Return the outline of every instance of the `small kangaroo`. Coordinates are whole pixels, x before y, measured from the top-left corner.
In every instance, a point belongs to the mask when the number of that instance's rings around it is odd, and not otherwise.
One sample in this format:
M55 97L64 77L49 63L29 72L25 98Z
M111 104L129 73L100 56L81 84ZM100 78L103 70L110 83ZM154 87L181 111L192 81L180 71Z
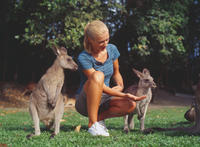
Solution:
M132 69L139 78L140 79L138 83L138 85L132 85L125 90L125 92L131 93L137 96L139 96L146 95L147 97L146 99L139 101L136 102L136 109L131 113L125 116L124 117L124 132L127 133L131 130L129 129L134 129L134 124L133 117L137 112L138 118L140 121L140 130L143 131L144 129L144 122L145 118L149 103L150 103L152 97L152 93L151 88L155 88L156 86L156 85L152 78L148 69L144 68L142 72L139 71L135 69Z
M53 47L54 53L55 53L57 57L52 65L41 78L33 91L30 96L29 111L33 121L35 130L35 134L31 134L27 135L27 139L33 136L39 136L40 134L40 121L42 121L48 129L54 128L54 133L52 133L51 138L52 138L59 133L60 129L60 121L63 115L64 111L64 105L65 99L63 95L62 96L61 91L64 81L64 69L66 69L77 70L78 68L77 64L73 61L72 57L67 55L67 50L63 47Z

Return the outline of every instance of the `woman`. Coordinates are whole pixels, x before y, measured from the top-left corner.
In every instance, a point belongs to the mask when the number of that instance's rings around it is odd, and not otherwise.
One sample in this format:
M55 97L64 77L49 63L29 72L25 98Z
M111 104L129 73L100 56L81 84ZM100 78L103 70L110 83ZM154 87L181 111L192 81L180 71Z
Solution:
M101 21L95 20L86 25L84 32L84 45L85 51L83 51L79 54L78 59L79 68L81 76L81 80L80 87L78 91L78 95L76 97L76 102L75 106L77 111L81 114L89 118L88 131L91 135L96 136L98 135L103 136L109 136L109 133L104 123L104 119L123 116L131 112L135 109L136 105L136 101L146 98L146 96L138 97L128 93L123 93L122 91L124 87L122 77L119 71L119 67L118 58L120 55L116 47L112 44L108 44L109 40L109 32L107 26ZM110 88L109 85L111 77L115 80L116 86Z

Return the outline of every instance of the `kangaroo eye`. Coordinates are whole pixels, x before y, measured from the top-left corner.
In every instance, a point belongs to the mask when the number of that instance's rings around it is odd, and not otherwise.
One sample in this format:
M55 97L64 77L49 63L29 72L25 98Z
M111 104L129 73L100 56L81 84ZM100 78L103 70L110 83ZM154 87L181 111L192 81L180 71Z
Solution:
M149 79L144 79L144 82L149 82Z
M67 59L68 62L72 61L70 60L72 59Z

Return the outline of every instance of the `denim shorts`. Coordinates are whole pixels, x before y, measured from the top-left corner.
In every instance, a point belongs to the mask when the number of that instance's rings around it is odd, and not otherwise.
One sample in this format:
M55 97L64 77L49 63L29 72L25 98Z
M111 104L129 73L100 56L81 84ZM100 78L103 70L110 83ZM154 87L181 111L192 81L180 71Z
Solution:
M81 93L76 95L76 100L75 107L77 111L78 112L82 115L87 117L88 116L87 107L87 101L86 92L85 94L84 90L82 90ZM110 100L114 97L109 95L108 95L104 93L102 93L102 95L101 99L98 113L100 113L106 110L108 110L109 106L109 104Z

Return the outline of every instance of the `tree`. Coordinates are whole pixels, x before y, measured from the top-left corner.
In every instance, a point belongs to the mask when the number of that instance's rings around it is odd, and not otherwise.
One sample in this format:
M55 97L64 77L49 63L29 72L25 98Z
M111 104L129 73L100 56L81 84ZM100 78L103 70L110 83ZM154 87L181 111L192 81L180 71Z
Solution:
M0 76L0 80L6 81L6 80L10 81L11 80L15 80L15 77L14 79L17 69L17 65L18 59L17 54L18 56L19 51L16 50L18 44L14 37L16 34L20 34L23 29L23 25L21 25L23 22L18 15L17 11L15 6L16 2L15 0L3 0L2 2L1 0L0 13L0 18L1 16L0 23L0 40L1 46L0 65L0 71L1 69Z
M135 66L139 68L143 66L147 67L155 72L157 79L157 83L160 85L168 85L170 80L168 78L169 73L176 73L177 70L186 71L185 69L188 69L188 51L189 47L185 45L187 36L188 30L189 9L193 1L192 0L176 1L172 0L170 1L164 0L162 1L158 0L154 1L150 0L144 0L142 1L127 1L126 6L127 10L126 19L123 24L121 28L117 31L113 38L114 42L119 46L120 52L124 57L128 57L128 61L130 66ZM123 36L123 40L120 40L121 36ZM126 60L123 57L122 62ZM131 67L124 66L125 67L129 68ZM126 63L123 64L127 65Z
M59 0L51 1L45 0L36 4L36 8L30 15L26 20L27 27L25 29L25 33L20 36L15 37L20 38L24 41L28 41L31 45L42 45L46 48L50 47L52 43L57 44L63 45L72 50L78 52L82 49L83 35L84 28L86 24L90 21L95 19L106 20L106 19L114 7L118 6L117 2L111 1L107 1L93 0L95 1L87 0ZM24 1L21 5L23 5ZM17 7L21 7L20 5Z
M8 48L10 53L17 53L19 61L13 63L16 68L21 67L18 71L23 70L22 73L26 72L29 67L31 72L32 64L41 63L44 67L42 68L34 66L40 70L46 68L54 57L50 48L52 43L65 46L71 55L72 53L75 58L83 48L82 44L83 40L83 30L88 21L95 19L101 19L109 26L111 37L111 43L115 43L119 49L120 53L120 69L125 78L125 83L129 84L131 76L125 74L133 74L130 70L133 67L140 69L147 66L152 72L158 85L171 86L177 83L171 83L168 81L174 81L173 77L177 78L179 83L183 82L190 86L188 80L185 80L192 68L189 56L193 50L191 50L193 44L188 36L193 34L189 30L194 23L188 24L188 18L194 19L193 15L189 15L189 9L193 0L176 1L174 0L127 0L93 0L58 0L50 1L46 0L42 1L37 0L33 1L29 0L4 0L1 16L3 21L2 26L11 26L3 31L5 41L1 40L4 47L0 64L4 72L0 72L7 76L9 72L6 68L12 68L8 63L11 54L8 54ZM23 43L20 45L13 43L14 37ZM194 8L197 15L200 9ZM42 71L36 71L37 74L41 75ZM20 64L27 64L22 67ZM195 32L194 27L192 32ZM194 33L198 36L199 33ZM27 62L28 59L32 61ZM20 59L26 57L26 59Z
M191 75L191 79L196 83L198 80L198 76L197 76L200 72L200 68L199 64L200 60L200 1L198 0L194 0L194 4L191 6L190 11L190 17L188 26L189 28L188 36L186 40L187 40L187 44L190 48L189 53L190 51L190 57Z
M83 34L85 25L90 21L95 19L99 19L105 21L109 26L109 22L115 23L112 19L111 14L117 17L119 13L122 9L121 3L114 0L110 1L104 0L93 0L95 1L87 0L62 0L48 1L50 0L38 1L20 0L20 2L16 4L16 10L21 13L28 14L23 17L26 24L24 28L24 32L20 34L15 36L15 38L21 40L22 44L27 44L32 46L29 50L31 53L31 59L34 59L30 62L41 62L41 60L35 60L35 58L42 58L43 66L48 66L52 59L53 54L50 54L52 43L60 46L64 46L68 49L68 53L72 55L75 59L80 51L83 50ZM45 68L40 68L40 77L41 75L41 69L47 69ZM120 22L119 20L116 21Z

